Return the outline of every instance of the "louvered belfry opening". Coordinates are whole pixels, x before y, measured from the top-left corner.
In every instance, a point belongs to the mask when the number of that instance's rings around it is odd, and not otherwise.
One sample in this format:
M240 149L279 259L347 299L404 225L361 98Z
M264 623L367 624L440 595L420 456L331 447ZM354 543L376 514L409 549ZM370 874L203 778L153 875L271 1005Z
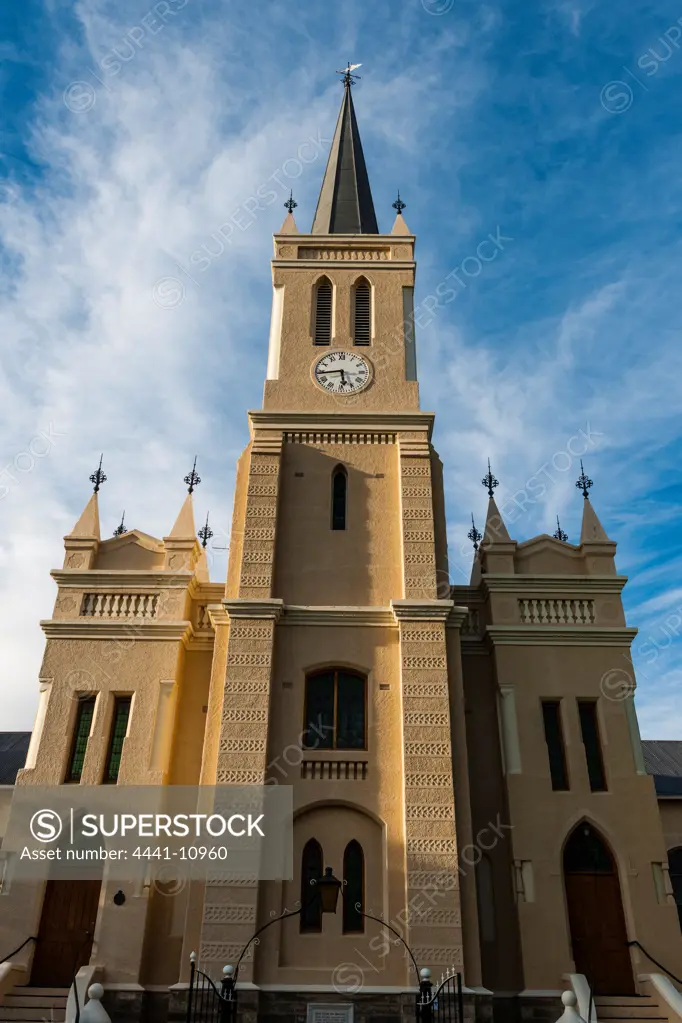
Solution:
M314 341L315 345L330 345L332 333L332 286L328 279L324 278L317 283L315 301L315 326Z
M370 286L366 280L362 279L356 283L354 294L354 345L359 346L369 346L371 342L371 291Z

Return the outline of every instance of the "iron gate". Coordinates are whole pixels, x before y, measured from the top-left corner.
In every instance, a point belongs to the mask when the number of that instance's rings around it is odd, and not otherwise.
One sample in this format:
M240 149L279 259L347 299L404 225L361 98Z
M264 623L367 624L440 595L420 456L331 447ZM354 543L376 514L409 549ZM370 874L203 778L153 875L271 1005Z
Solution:
M196 966L196 959L192 955L187 1005L186 1023L237 1023L237 993L232 968L226 966L219 990L213 980Z
M439 986L435 987L430 980L422 980L417 998L416 1015L417 1023L464 1023L463 999L462 994L462 974L448 971L447 975L442 979Z

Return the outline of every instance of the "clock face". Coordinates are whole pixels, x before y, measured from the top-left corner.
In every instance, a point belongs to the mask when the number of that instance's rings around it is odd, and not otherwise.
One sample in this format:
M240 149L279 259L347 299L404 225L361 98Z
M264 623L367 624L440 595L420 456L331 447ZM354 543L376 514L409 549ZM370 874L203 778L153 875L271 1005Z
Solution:
M318 385L327 392L339 395L356 393L368 385L372 378L372 369L369 361L353 352L345 351L330 352L319 358L313 366L313 378Z

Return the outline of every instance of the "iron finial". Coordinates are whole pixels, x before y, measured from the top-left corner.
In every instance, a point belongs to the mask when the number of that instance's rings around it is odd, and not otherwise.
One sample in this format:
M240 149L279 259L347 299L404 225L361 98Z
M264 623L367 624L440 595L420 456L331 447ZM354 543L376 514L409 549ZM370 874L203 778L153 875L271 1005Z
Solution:
M583 496L587 500L589 496L588 491L593 485L593 481L585 474L581 458L580 462L581 468L581 474L576 483L576 487L582 490Z
M94 493L98 492L102 483L106 482L107 477L102 470L103 453L100 458L100 462L97 469L89 478L94 485Z
M201 546L205 549L209 540L213 537L214 533L209 527L209 513L207 512L205 525L198 531L198 536L201 541Z
M491 499L493 498L494 490L499 485L499 481L494 476L491 471L490 460L488 458L488 472L481 482L484 487L486 487L488 494Z
M361 77L351 73L356 69L362 65L360 63L354 64L348 63L345 69L335 72L343 76L342 80L345 87L349 88Z
M298 205L293 198L293 191L291 188L289 199L283 204L290 214L293 214L293 211Z
M472 525L472 529L468 532L467 537L472 541L474 550L477 551L479 548L479 542L482 538L482 534L476 528L474 519L473 512L471 517Z
M402 201L399 190L398 189L397 199L392 205L393 208L396 209L397 213L401 215L403 210L406 208L406 204Z
M196 486L200 485L201 479L196 471L197 455L195 458L192 470L188 475L184 477L184 481L188 486L188 493L191 495Z
M559 517L557 515L557 529L552 537L562 542L568 542L568 537L567 533L563 531L560 525Z
M120 524L116 528L113 533L114 538L123 534L127 531L124 525L125 511L124 509L122 516Z

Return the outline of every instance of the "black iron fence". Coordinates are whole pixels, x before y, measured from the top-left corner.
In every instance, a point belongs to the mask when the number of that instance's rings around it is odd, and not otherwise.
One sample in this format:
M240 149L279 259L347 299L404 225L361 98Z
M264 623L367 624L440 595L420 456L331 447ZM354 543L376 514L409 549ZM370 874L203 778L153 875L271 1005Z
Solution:
M447 975L443 978L438 986L433 985L428 977L421 980L419 992L417 996L416 1015L417 1023L464 1023L464 1016L461 974L448 971Z
M215 982L196 965L196 959L193 954L191 961L190 978L187 1005L186 1023L237 1023L237 994L232 967L226 967L219 989Z

